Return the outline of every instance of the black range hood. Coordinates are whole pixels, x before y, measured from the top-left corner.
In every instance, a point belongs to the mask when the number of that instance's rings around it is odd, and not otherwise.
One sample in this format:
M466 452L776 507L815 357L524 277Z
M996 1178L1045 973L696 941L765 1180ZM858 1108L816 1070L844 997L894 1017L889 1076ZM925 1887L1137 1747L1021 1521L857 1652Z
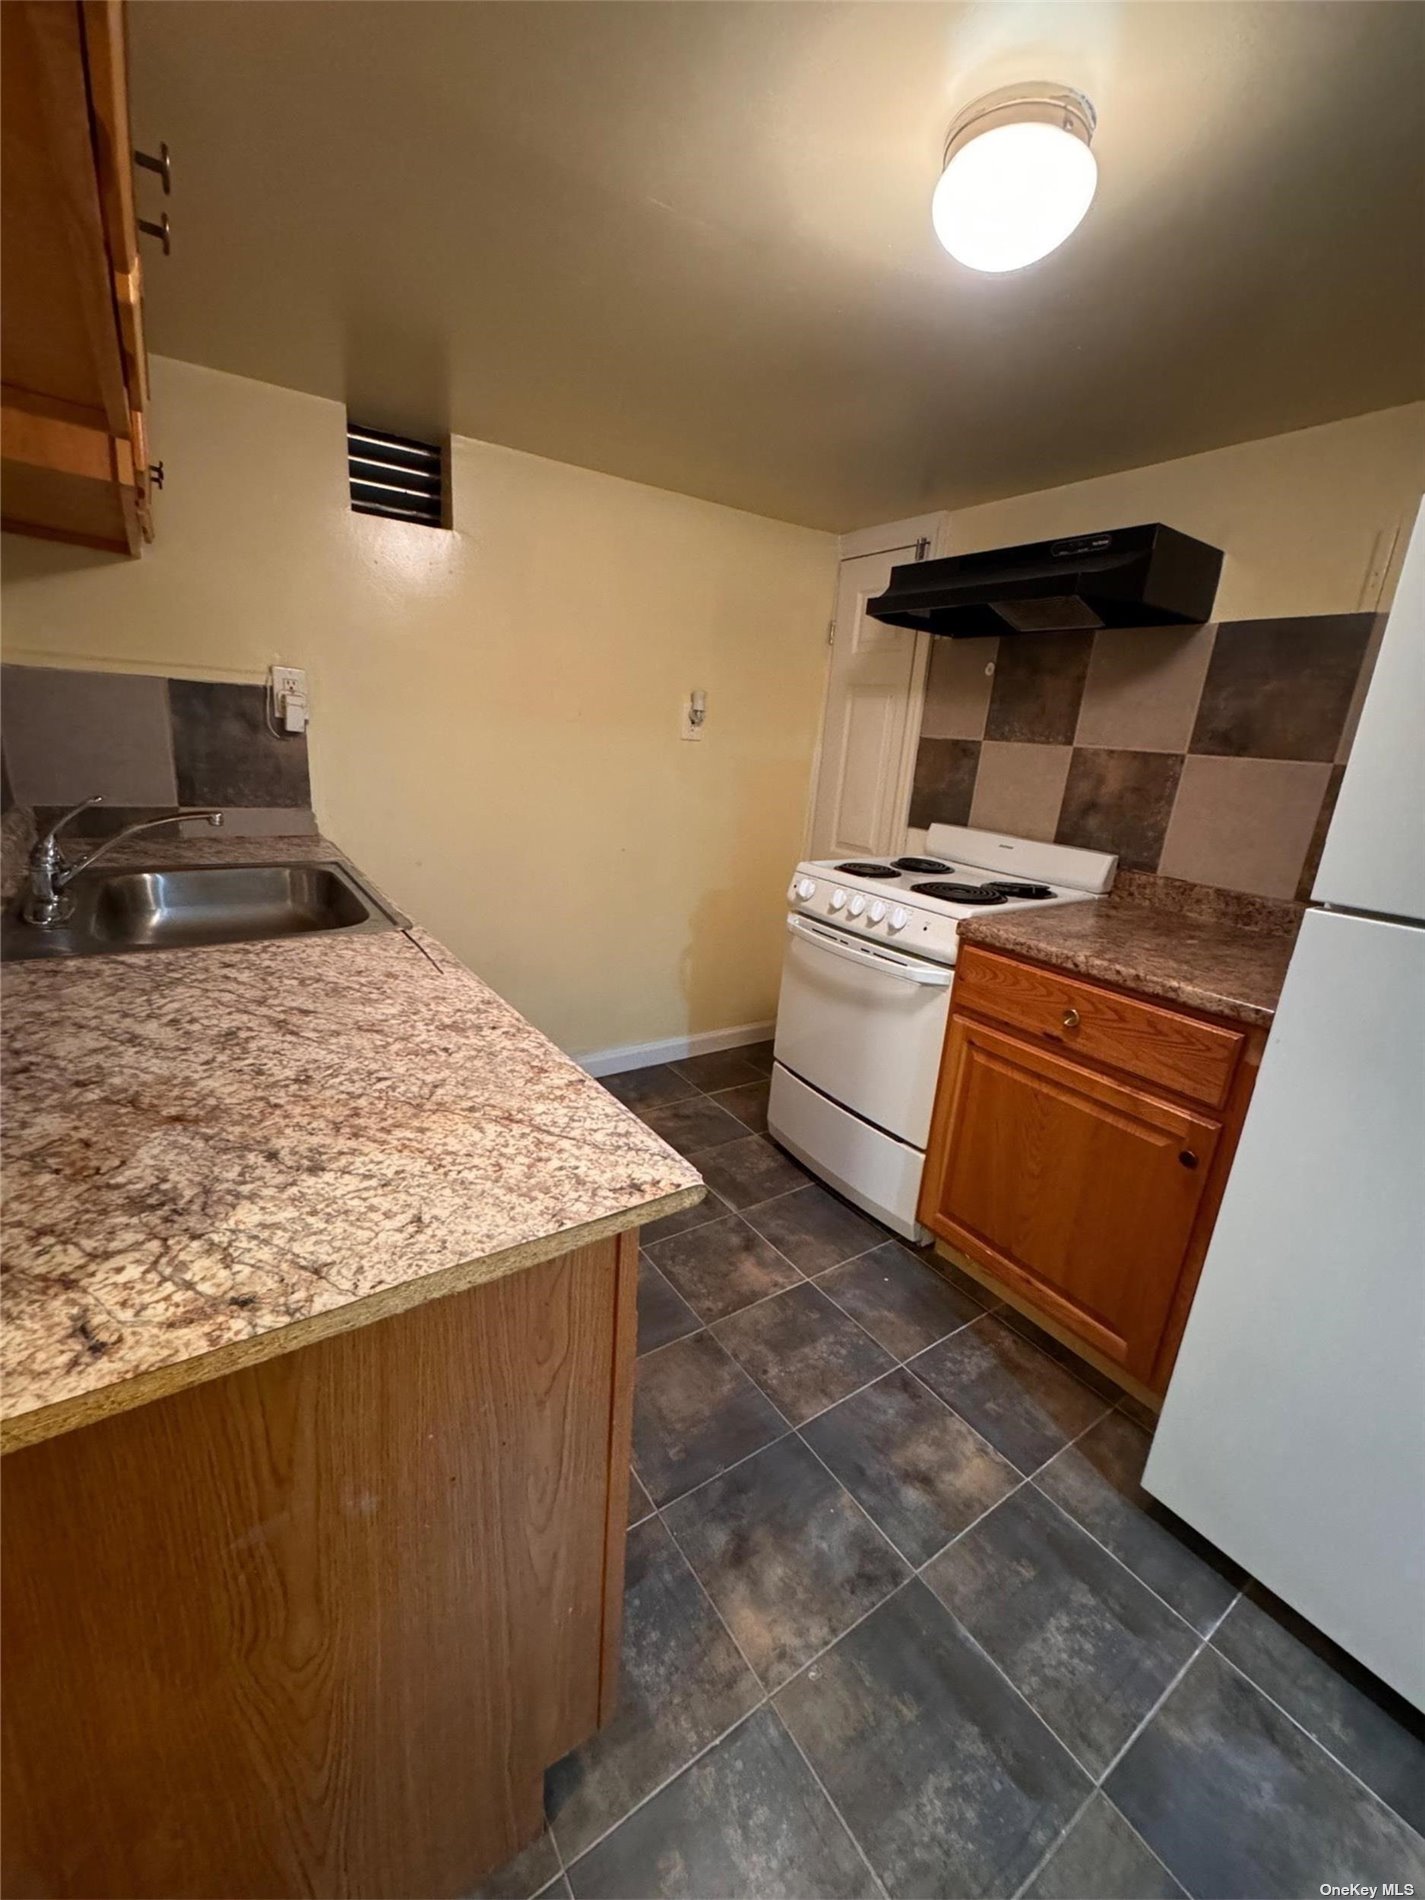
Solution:
M867 603L866 612L885 623L949 637L1202 623L1210 618L1223 559L1222 551L1158 523L894 567L887 590Z

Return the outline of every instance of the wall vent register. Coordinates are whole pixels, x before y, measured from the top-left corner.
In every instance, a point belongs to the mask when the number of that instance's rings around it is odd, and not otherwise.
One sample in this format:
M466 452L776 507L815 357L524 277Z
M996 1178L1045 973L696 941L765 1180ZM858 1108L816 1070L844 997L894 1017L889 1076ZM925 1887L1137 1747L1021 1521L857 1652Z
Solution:
M445 460L442 445L425 443L361 426L349 420L347 433L350 500L353 511L440 528L447 525Z

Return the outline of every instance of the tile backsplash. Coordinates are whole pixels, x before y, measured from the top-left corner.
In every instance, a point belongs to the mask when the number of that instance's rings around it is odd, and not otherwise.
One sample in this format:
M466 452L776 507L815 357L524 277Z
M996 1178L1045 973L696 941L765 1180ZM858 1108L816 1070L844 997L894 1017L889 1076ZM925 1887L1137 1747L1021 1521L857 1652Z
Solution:
M1223 623L1198 627L934 640L909 824L956 823L1115 852L1124 868L1278 898L1306 897L1310 890L1383 620L1371 613Z
M105 803L76 822L76 829L95 836L179 805L224 808L233 833L305 833L313 830L306 736L274 734L266 721L264 688L256 685L8 665L0 669L0 739L6 795L44 820L97 792Z

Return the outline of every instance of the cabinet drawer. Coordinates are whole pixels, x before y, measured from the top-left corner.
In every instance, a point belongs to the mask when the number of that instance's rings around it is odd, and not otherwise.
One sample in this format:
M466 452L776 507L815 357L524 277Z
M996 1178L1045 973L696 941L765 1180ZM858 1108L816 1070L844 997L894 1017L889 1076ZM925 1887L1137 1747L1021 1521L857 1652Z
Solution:
M956 968L953 1004L1041 1037L1048 1043L1087 1062L1102 1064L1215 1108L1225 1104L1233 1075L1246 1040L1246 1033L1055 971L968 944L962 948Z

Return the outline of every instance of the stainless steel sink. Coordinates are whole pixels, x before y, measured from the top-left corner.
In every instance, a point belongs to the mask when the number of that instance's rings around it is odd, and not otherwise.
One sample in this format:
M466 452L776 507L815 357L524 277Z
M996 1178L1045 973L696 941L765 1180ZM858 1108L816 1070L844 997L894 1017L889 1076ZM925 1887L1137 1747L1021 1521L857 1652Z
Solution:
M359 933L399 928L399 923L344 865L299 861L295 863L93 871L75 877L66 894L73 902L68 916L58 927L43 929L25 923L14 910L5 916L0 932L0 953L7 959L84 956L232 943L332 931Z

